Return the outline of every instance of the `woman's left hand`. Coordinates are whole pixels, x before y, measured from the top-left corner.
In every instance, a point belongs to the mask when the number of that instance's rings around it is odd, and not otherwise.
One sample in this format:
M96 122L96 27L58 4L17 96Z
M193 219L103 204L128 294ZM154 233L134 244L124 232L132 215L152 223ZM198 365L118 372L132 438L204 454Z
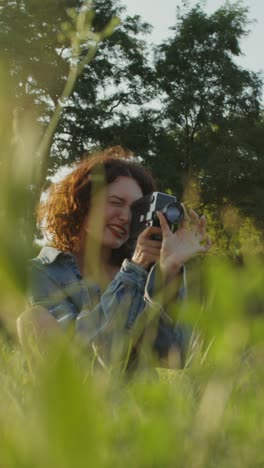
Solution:
M209 236L206 232L206 219L204 215L200 217L194 210L189 210L189 213L185 208L185 214L184 219L174 234L170 229L164 215L160 212L157 213L162 231L162 244L160 254L160 268L167 278L178 274L183 265L190 259L200 253L205 253L211 248L211 240Z

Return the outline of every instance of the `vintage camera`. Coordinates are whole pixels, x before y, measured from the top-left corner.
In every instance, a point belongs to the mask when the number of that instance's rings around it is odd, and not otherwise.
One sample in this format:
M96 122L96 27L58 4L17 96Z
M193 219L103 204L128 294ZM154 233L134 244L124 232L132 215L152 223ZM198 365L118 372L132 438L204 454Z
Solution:
M130 236L131 240L136 240L139 234L148 226L160 226L159 220L157 215L157 211L161 211L167 220L169 226L172 230L184 219L184 210L181 204L177 201L176 197L159 192L154 192L141 198L134 202L131 206L132 216L131 223Z

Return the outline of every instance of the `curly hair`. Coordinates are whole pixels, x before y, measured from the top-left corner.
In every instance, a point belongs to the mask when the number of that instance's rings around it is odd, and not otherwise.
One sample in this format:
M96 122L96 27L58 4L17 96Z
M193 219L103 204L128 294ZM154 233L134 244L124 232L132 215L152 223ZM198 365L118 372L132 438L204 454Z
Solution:
M90 207L92 192L94 185L95 175L103 171L105 184L110 184L120 176L131 177L138 183L144 195L152 192L156 188L152 175L138 163L132 159L133 153L124 149L122 146L114 146L87 156L79 163L75 169L62 180L51 185L48 191L48 196L45 201L40 202L37 212L37 221L42 230L48 237L51 236L51 245L62 251L76 252L76 248L83 223L89 211Z

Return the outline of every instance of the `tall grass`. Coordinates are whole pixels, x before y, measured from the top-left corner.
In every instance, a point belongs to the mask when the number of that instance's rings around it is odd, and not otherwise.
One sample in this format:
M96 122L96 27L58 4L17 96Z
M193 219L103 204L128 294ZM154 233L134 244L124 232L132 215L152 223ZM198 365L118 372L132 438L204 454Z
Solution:
M31 369L15 338L8 338L2 333L0 345L1 406L0 415L1 467L84 467L88 466L169 467L263 467L263 451L264 415L263 392L264 377L263 360L263 267L256 262L249 263L243 270L237 271L229 265L212 261L204 269L204 300L202 305L193 297L179 312L180 318L200 331L205 342L197 350L190 350L188 358L189 366L181 370L150 368L139 371L132 376L119 372L117 368L93 366L90 355L71 342L64 340L50 344L44 357L40 355Z

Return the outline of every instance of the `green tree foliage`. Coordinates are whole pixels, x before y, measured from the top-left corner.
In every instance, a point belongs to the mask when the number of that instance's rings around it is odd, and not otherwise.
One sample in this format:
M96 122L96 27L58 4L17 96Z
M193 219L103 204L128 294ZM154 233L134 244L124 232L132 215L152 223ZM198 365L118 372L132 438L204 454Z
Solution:
M9 70L11 80L16 92L17 104L21 112L38 108L37 114L42 116L42 120L46 121L60 94L64 81L67 75L67 61L63 57L62 48L56 50L56 46L59 47L58 36L61 24L69 19L66 10L75 6L77 2L73 0L63 0L59 2L48 0L44 3L37 0L27 0L23 2L7 0L1 8L0 15L0 28L1 56Z
M63 147L67 160L73 160L86 150L96 146L121 143L120 128L124 131L133 116L138 115L139 110L149 97L151 93L152 72L146 60L145 51L145 45L141 37L150 30L150 26L141 21L139 17L125 17L115 32L110 36L108 40L101 44L99 52L89 67L85 68L82 78L78 81L75 91L63 116L56 138L54 149L56 155ZM95 2L96 12L94 27L100 29L106 20L114 15L122 16L123 8L116 6L117 2L112 0Z
M96 145L107 143L111 140L118 140L118 135L112 135L116 126L129 118L128 105L131 113L136 113L138 108L148 97L147 89L151 80L151 71L145 59L143 35L149 32L150 26L140 20L139 16L131 17L124 15L124 9L117 0L96 0L90 4L92 9L90 19L92 26L92 31L96 34L104 29L113 17L122 17L122 23L113 34L100 44L99 52L91 64L87 64L76 84L74 92L65 105L60 124L54 139L51 154L50 169L54 171L63 164L71 162L82 155L84 151ZM8 1L1 11L0 24L0 41L3 45L2 57L4 57L10 71L10 75L15 83L17 101L21 116L26 108L32 110L45 128L57 104L66 81L70 61L73 60L70 42L72 23L77 12L83 6L84 1L70 0L41 2L37 0L25 0L24 2ZM87 53L92 41L85 41L82 46L81 56Z
M262 221L264 188L263 171L264 156L262 144L264 127L261 105L261 95L262 81L260 75L247 70L238 65L236 60L242 53L240 46L240 39L247 34L248 23L247 10L236 4L226 4L211 15L207 15L199 4L187 11L179 10L177 23L174 27L172 37L157 48L156 63L157 78L162 98L162 114L153 151L156 157L149 158L164 187L182 187L178 192L180 196L191 181L198 185L202 195L201 204L235 204L247 215L253 215L257 220Z

